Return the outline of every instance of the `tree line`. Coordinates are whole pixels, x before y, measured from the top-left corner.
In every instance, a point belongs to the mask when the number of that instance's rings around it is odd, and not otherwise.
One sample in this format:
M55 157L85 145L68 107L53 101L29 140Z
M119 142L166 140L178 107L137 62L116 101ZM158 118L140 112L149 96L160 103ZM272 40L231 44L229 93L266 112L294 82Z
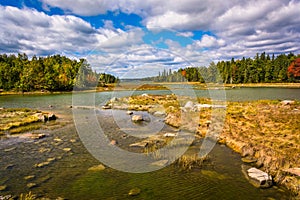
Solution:
M293 53L285 54L281 54L277 56L261 53L260 55L258 52L254 58L244 58L235 60L233 57L230 61L220 61L216 63L212 62L209 66L195 67L189 67L172 72L171 70L163 70L163 72L159 72L159 76L147 78L144 80L173 82L181 82L185 81L194 82L221 82L227 84L250 83L265 83L288 82L300 82L300 55L294 55Z
M118 79L112 75L103 73L98 73L92 69L85 59L73 60L65 56L55 55L44 57L33 56L30 60L25 53L17 55L11 54L12 55L0 54L0 89L6 91L19 91L23 92L40 90L45 91L71 91L74 87L78 88L82 88L98 86L104 86L105 84L118 82Z

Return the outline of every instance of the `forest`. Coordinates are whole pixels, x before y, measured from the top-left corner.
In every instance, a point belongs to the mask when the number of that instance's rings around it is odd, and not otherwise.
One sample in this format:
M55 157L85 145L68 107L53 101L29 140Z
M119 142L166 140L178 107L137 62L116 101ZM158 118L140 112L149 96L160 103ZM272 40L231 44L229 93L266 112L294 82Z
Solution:
M213 83L221 82L227 84L252 83L267 83L300 82L300 55L295 56L292 52L287 55L283 54L276 56L264 53L258 54L253 58L244 58L236 60L233 58L229 61L220 61L216 63L212 62L209 66L195 67L189 67L172 72L171 69L167 70L166 69L161 72L155 77L150 77L143 80L150 80L160 82L181 82L185 81L194 82L215 82Z
M73 60L64 56L59 55L55 55L44 57L39 57L33 56L30 60L26 54L19 54L17 55L12 54L8 55L4 54L0 55L0 90L5 91L18 91L22 92L35 91L71 91L74 87L79 88L84 88L97 86L104 86L105 84L118 82L118 79L112 75L103 73L100 74L93 71L89 64L85 59Z

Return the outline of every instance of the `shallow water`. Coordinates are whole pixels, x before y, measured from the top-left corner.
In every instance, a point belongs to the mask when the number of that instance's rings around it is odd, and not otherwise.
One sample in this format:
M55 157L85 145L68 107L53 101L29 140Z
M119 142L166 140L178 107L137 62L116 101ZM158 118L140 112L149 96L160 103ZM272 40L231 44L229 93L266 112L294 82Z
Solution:
M0 96L0 107L26 107L52 111L60 116L60 120L68 121L70 124L60 129L45 131L46 138L36 141L25 139L13 138L0 140L0 185L7 185L6 191L0 191L0 195L25 193L31 191L35 194L53 199L60 197L70 199L196 199L290 199L291 195L284 189L275 187L268 189L259 189L252 186L244 176L241 169L242 162L240 156L224 146L216 145L209 155L209 159L202 168L189 171L183 171L173 166L169 166L156 171L145 173L128 173L106 167L104 171L94 172L88 171L89 167L100 164L86 149L82 143L77 133L73 122L72 111L69 107L72 103L72 94L66 94L58 95ZM128 124L126 114L118 113L124 111L117 111L116 115L121 116L118 123L112 119L109 112L96 112L100 122L110 136L121 132L119 123ZM96 105L101 105L112 97L112 92L96 93ZM281 95L286 97L281 99L298 99L297 90L283 89ZM142 190L137 197L129 197L127 192L136 187ZM277 89L273 89L269 92L255 91L262 93L261 98L267 93L278 93ZM128 96L133 92L119 92L113 95ZM49 160L54 160L42 167L35 166ZM137 93L157 93L157 91L140 91ZM249 94L249 90L240 89L244 95ZM234 98L239 98L233 94L240 90L230 90ZM120 146L126 148L125 142L120 142ZM134 125L128 125L127 129L135 128ZM29 183L35 183L33 187L29 188ZM159 93L169 93L169 91L159 91ZM163 122L156 121L158 126ZM28 176L34 176L25 181ZM163 127L169 131L168 127Z

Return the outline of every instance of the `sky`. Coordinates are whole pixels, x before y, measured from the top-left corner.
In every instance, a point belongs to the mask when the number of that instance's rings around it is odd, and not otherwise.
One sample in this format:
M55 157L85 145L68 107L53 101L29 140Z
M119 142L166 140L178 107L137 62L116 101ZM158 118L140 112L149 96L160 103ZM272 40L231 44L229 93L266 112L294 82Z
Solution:
M12 54L25 53L30 57L34 55L45 56L56 54L64 55L73 59L86 58L93 69L99 72L111 73L121 78L138 78L158 75L159 71L172 69L173 70L190 66L207 66L213 61L228 60L232 58L253 57L258 53L276 54L289 53L300 54L300 0L162 0L0 0L0 53Z

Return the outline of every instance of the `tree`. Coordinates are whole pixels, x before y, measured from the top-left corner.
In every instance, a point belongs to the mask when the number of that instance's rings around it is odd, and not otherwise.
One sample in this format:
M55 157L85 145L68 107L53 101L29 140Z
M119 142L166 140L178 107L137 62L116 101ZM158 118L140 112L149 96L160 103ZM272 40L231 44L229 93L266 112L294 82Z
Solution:
M288 68L288 77L290 81L294 81L298 80L299 82L300 78L300 58L297 58L293 61L292 62Z

